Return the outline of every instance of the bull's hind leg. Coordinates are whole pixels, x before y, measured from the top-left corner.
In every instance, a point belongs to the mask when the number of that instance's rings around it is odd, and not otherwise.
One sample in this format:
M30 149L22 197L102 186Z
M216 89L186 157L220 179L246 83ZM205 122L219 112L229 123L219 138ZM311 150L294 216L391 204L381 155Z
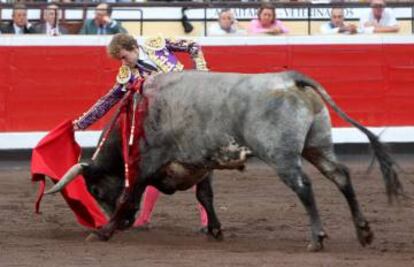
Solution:
M196 189L196 196L199 201L206 211L208 219L208 234L212 236L218 240L222 240L223 236L222 234L221 225L216 215L213 203L213 192L211 184L212 176L212 172L210 172L207 177L197 184Z
M282 156L280 156L275 159L277 172L282 181L290 187L298 196L305 208L310 218L311 228L311 241L308 247L308 251L318 251L323 249L323 242L327 235L324 231L321 223L312 188L311 183L308 177L303 171L301 167L301 156L293 152L284 152Z
M370 229L369 224L365 218L361 210L354 191L351 181L348 169L343 165L338 163L336 160L330 140L325 147L306 147L303 153L303 156L320 170L329 180L333 181L345 197L350 208L358 239L362 246L365 246L371 243L373 239L373 234Z

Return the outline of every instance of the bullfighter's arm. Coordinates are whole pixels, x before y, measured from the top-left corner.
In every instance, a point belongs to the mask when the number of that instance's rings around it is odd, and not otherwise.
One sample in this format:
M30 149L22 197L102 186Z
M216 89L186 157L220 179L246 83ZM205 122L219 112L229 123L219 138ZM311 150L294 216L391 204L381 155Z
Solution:
M186 52L191 56L194 66L197 70L208 71L207 65L202 51L200 45L194 41L182 39L173 40L173 39L166 38L166 46L168 50L175 52Z
M105 95L98 100L91 108L75 120L73 121L74 129L77 130L83 130L87 128L105 115L122 97L126 93L123 90L123 86L116 83L114 87Z

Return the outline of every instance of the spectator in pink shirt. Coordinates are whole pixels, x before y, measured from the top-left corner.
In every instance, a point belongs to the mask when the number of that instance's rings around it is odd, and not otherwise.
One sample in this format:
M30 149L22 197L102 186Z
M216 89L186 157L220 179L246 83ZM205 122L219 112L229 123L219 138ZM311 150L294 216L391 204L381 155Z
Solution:
M261 6L258 11L258 18L251 21L248 27L248 32L251 34L267 34L276 35L281 34L288 33L288 29L285 27L281 21L276 19L276 15L274 7L267 3Z

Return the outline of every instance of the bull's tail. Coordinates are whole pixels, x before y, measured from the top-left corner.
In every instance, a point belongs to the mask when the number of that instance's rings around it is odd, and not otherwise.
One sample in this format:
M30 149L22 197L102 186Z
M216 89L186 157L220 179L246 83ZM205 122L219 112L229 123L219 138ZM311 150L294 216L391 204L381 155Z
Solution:
M320 83L298 72L294 72L292 71L287 74L292 78L293 78L297 86L302 88L307 86L313 88L332 109L343 119L357 128L367 136L376 157L379 163L385 184L387 196L390 202L399 196L403 195L403 189L397 173L395 169L396 164L384 146L376 135L346 114L343 110L339 108Z

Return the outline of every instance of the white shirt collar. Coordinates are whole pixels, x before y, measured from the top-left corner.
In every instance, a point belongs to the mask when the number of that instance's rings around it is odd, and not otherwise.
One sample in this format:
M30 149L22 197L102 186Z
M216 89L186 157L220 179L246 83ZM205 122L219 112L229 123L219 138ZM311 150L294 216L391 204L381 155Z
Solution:
M47 21L46 24L46 34L50 35L54 35L59 34L59 30L58 27L52 27Z
M145 62L146 63L151 65L157 68L157 66L149 57L145 52L139 44L139 59Z
M17 26L14 22L13 25L14 28L15 34L24 34L24 28L22 27Z

